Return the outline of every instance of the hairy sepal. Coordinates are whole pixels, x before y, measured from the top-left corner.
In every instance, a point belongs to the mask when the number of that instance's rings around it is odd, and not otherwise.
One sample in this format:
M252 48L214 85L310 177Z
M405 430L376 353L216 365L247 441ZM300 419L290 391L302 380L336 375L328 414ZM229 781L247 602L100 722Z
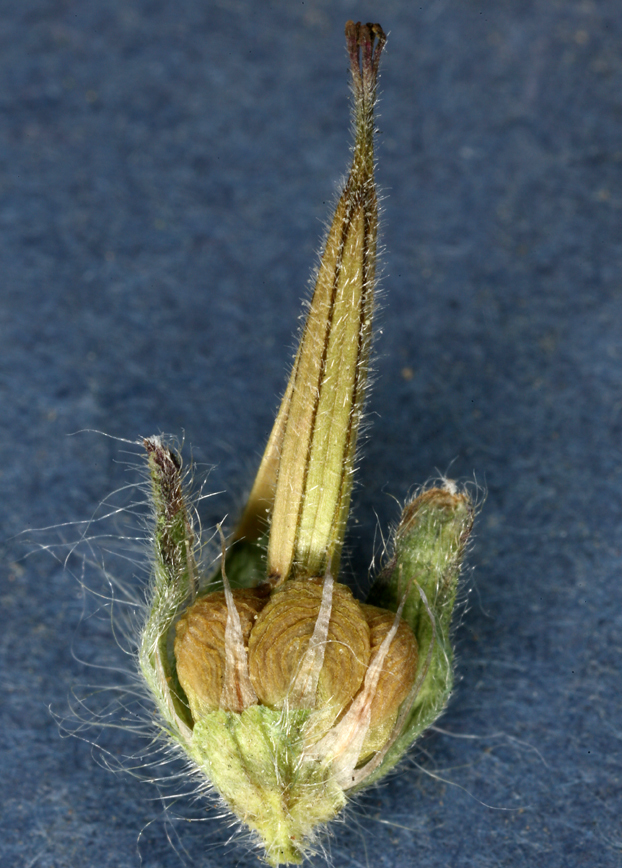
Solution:
M151 580L147 594L147 618L141 630L138 654L140 669L173 738L183 744L190 738L192 722L186 699L179 684L169 646L170 629L176 617L196 592L197 570L195 556L195 537L187 501L183 488L181 459L158 437L151 437L144 441L148 456L154 518L152 546L153 558Z
M304 760L305 728L311 713L307 710L276 710L255 704L239 714L218 711L207 715L195 725L189 753L212 782L228 806L237 817L258 835L265 850L266 861L272 866L301 863L316 837L318 827L334 818L346 804L345 794L334 778L329 767L318 762Z
M406 504L392 542L393 555L371 590L367 602L394 611L403 606L402 614L417 639L419 654L417 680L411 697L404 702L393 736L385 749L385 755L363 782L367 785L379 779L396 764L416 738L441 714L449 698L453 685L453 651L450 633L458 583L466 546L474 521L474 508L467 491L457 491L454 483L447 481L442 488L434 487L424 491Z

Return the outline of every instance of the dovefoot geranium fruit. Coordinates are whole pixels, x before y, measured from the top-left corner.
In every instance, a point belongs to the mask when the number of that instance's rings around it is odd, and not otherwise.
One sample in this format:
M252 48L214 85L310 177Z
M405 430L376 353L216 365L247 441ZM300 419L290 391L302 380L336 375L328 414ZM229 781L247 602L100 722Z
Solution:
M375 276L377 205L374 177L374 110L379 62L385 39L380 25L346 23L346 41L351 63L354 106L353 163L329 230L292 372L246 508L227 548L223 538L221 569L211 576L200 566L192 515L183 487L180 458L158 437L146 439L154 512L152 581L139 650L139 665L169 737L177 742L239 820L255 832L270 865L299 863L312 847L320 826L337 816L353 793L381 778L443 709L452 685L452 654L449 632L461 562L474 515L469 497L450 483L425 490L406 505L390 546L390 556L363 603L338 579L368 367Z

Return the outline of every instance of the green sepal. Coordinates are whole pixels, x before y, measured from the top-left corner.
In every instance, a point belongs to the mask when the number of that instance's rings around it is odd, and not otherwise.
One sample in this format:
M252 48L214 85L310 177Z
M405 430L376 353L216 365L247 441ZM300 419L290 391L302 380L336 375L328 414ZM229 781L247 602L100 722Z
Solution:
M412 743L440 714L449 698L453 684L453 650L450 637L451 622L464 550L473 524L474 512L471 500L465 492L455 493L453 488L431 488L408 503L404 509L393 542L393 556L370 591L367 602L393 611L397 610L405 597L402 615L413 631L419 646L418 678L424 676L415 696L401 731L380 765L365 781L366 786L383 776L397 762Z
M310 714L308 710L286 711L255 705L247 708L240 714L218 710L208 714L195 724L189 752L239 819L259 834L266 851L266 860L273 866L301 862L316 827L333 819L346 803L343 791L331 778L330 768L318 762L303 759L304 726Z
M195 536L183 486L181 459L156 436L143 440L147 451L151 486L151 497L154 516L152 575L148 593L148 615L140 633L139 662L141 670L173 738L182 742L188 738L193 724L186 697L179 683L170 644L170 629L176 617L196 592L197 570L195 555Z

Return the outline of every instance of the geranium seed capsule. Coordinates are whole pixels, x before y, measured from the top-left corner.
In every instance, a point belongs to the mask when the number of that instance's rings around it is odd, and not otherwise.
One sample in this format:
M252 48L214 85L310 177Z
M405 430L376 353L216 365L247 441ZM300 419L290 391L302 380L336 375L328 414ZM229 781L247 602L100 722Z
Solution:
M348 514L357 438L362 413L370 351L378 219L374 172L374 109L379 59L386 38L379 25L347 23L346 38L351 64L354 99L354 149L351 169L328 233L298 351L287 389L237 536L247 536L257 531L257 518L271 508L267 574L278 584L292 577L310 577L324 574L328 568L336 576Z
M227 553L223 532L220 570L209 579L196 565L192 512L183 489L181 459L157 438L147 439L154 516L152 582L138 651L140 667L167 731L240 821L253 831L271 865L301 862L313 848L319 828L339 814L352 792L377 780L398 761L413 740L443 708L451 687L452 659L449 630L462 557L473 518L472 502L452 485L429 489L406 505L392 543L391 557L364 604L338 578L370 352L377 226L373 141L378 62L386 38L378 24L346 23L346 39L352 70L355 139L350 173L330 227L293 369L246 509Z

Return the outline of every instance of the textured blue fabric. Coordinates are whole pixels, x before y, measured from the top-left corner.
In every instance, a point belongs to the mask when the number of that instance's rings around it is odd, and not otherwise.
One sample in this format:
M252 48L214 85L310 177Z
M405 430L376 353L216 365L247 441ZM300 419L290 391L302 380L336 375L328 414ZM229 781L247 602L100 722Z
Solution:
M140 450L81 428L131 440L162 431L184 435L201 472L214 463L204 491L228 491L199 505L206 528L238 507L265 441L285 377L306 283L348 154L348 109L343 27L346 18L379 20L390 35L381 81L379 181L384 191L384 275L368 441L364 445L346 575L362 587L379 538L411 487L438 473L477 479L485 491L457 629L457 687L439 729L423 738L400 774L360 800L326 843L336 866L547 868L619 866L622 852L622 580L622 300L622 8L617 0L557 3L550 0L386 0L377 4L344 0L5 0L0 10L1 315L2 458L0 496L3 529L0 736L0 863L7 868L166 868L183 864L252 866L256 857L227 842L231 832L188 795L163 806L140 779L100 767L149 750L137 735L105 729L62 740L51 710L65 718L72 693L124 679L84 665L132 667L114 642L106 605L81 592L80 580L96 590L107 588L100 571L63 548L24 557L39 542L76 541L86 524L13 537L28 528L89 519L110 491L139 479ZM137 586L137 566L110 553L105 559L114 575ZM121 519L89 527L87 534L126 530ZM93 545L93 558L120 547L113 539ZM90 750L88 739L99 739L108 754Z

